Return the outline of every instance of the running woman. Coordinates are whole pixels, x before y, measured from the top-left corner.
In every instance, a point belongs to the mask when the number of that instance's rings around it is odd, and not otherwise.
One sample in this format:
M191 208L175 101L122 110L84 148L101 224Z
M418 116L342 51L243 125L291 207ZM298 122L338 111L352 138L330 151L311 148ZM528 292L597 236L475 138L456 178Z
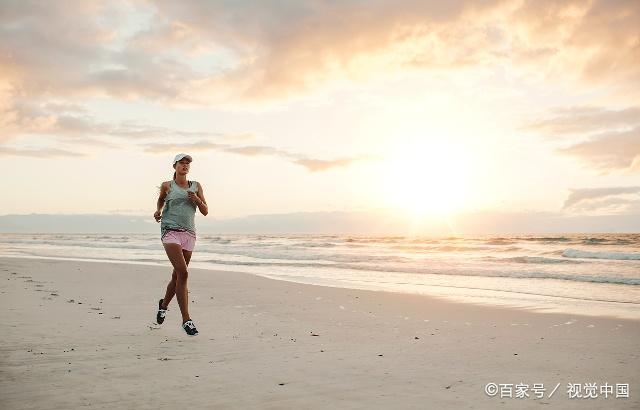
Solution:
M173 180L162 183L154 217L157 223L161 221L161 240L169 260L173 267L172 279L167 286L164 298L159 300L156 320L158 324L163 324L168 306L172 298L176 294L182 317L182 327L189 336L195 336L199 333L189 315L188 308L187 269L196 241L196 233L194 219L196 207L204 217L208 214L208 209L201 184L195 181L188 181L187 176L193 158L189 155L181 153L175 156L173 163L174 173Z

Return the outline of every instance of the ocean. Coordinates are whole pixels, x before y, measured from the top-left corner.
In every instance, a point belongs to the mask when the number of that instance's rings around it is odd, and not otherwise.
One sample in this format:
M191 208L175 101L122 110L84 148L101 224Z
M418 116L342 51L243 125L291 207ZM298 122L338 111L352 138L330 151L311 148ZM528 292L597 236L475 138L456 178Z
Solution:
M610 316L640 319L640 234L601 234L509 235L466 236L441 238L401 237L369 237L338 235L202 235L198 239L190 267L250 273L274 279L335 287L424 294L462 302L518 307L537 311ZM156 265L170 277L171 269L157 234L0 234L0 256L138 263Z

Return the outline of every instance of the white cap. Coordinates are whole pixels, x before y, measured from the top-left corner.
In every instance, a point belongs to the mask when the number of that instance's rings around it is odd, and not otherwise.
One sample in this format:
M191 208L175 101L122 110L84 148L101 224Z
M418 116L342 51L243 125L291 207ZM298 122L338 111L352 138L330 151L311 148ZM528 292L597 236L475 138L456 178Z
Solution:
M174 157L173 165L174 165L179 161L185 158L186 158L191 162L192 162L192 158L190 155L182 153L178 154Z

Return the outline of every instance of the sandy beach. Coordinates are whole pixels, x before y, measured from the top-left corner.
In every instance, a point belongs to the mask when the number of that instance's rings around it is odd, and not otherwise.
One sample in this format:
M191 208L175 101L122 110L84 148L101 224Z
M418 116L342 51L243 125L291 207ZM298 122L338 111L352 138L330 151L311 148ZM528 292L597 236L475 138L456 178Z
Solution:
M426 296L332 288L278 281L243 273L190 269L190 313L201 335L191 338L183 332L176 298L172 300L164 325L155 324L156 305L170 278L170 267L35 259L0 258L1 301L0 409L102 408L156 409L182 407L222 409L307 409L542 408L574 409L597 408L640 408L640 321L551 313L455 303ZM587 393L586 384L596 383L598 398L570 398L567 392L569 383L580 384L582 397ZM512 389L512 398L486 394L487 383L501 384L505 393ZM516 398L516 384L528 385L528 397ZM628 398L616 397L617 385L629 385ZM532 385L542 383L544 398L536 398ZM614 387L607 399L600 392L605 383Z

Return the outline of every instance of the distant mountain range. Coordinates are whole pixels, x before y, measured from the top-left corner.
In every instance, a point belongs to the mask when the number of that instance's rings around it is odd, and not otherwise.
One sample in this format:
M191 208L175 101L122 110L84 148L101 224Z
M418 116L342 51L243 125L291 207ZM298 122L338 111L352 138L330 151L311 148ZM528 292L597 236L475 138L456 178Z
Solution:
M568 216L551 212L528 213L477 212L452 216L447 220L426 220L418 225L409 219L380 212L302 212L297 213L258 215L229 219L196 216L196 225L199 233L218 233L223 234L238 233L275 234L342 234L365 235L423 235L427 236L536 233L640 232L640 215ZM80 214L74 215L31 214L0 216L0 232L7 233L159 233L159 226L151 216L139 216L108 214Z

